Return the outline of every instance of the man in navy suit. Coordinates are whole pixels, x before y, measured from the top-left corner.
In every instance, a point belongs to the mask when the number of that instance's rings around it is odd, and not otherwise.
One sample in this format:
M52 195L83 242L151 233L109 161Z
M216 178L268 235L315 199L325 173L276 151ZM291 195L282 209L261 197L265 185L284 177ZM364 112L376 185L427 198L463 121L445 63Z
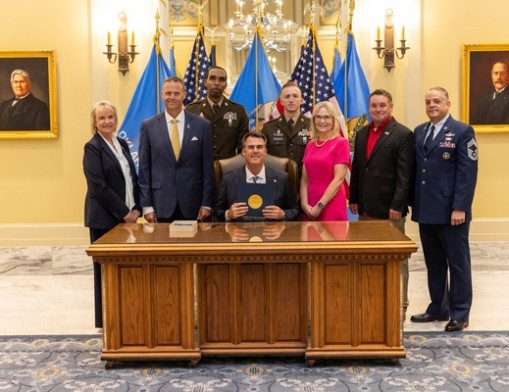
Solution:
M215 205L214 211L218 220L225 221L242 221L257 220L248 214L249 208L246 202L238 201L237 197L240 184L244 183L265 184L274 184L274 203L265 207L262 212L262 220L269 221L285 220L290 221L297 219L299 212L297 200L289 181L288 174L265 165L264 161L267 154L267 140L264 134L257 131L250 131L244 137L242 143L242 154L246 160L246 165L242 168L225 173L221 181L220 190Z
M377 89L370 94L369 103L369 112L373 121L361 129L356 135L350 182L350 194L349 203L350 211L354 214L359 214L359 219L363 220L376 219L389 219L401 232L405 232L405 224L411 192L413 186L415 167L415 149L414 134L410 129L396 121L392 115L393 109L392 95L384 89ZM401 262L402 295L404 315L408 306L408 280L409 276L408 259Z
M431 121L418 126L415 130L416 160L415 194L412 209L412 220L418 222L423 250L428 273L428 285L431 301L425 312L411 317L412 322L449 321L445 328L447 332L460 331L468 326L472 297L471 259L469 245L469 225L472 218L471 208L476 184L478 168L478 148L473 128L469 125L455 120L449 114L450 103L448 93L444 88L436 87L427 91L425 98L426 112Z
M145 219L149 222L169 222L181 219L204 220L210 216L213 204L214 192L213 154L211 138L211 127L208 121L183 110L183 102L186 95L182 78L170 77L163 83L162 96L165 106L165 112L143 121L141 127L139 153L139 171L140 201Z
M491 75L493 87L481 96L476 114L474 117L473 124L509 124L509 88L506 87L509 85L509 64L503 61L496 61L491 68Z

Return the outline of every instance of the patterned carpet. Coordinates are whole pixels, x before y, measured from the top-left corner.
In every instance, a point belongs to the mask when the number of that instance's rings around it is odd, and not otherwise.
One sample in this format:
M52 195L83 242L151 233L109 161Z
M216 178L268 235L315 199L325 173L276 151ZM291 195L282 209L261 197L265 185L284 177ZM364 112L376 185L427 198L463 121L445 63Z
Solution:
M307 367L303 358L249 358L203 359L196 368L189 368L186 363L174 362L147 362L125 363L107 371L100 359L102 341L100 336L46 336L0 337L0 392L73 391L85 392L114 391L144 392L153 391L205 392L261 392L265 391L279 392L404 391L501 391L509 391L509 332L470 332L454 334L428 332L424 333L405 333L405 345L408 357L394 364L378 360L336 360L320 361L312 368Z

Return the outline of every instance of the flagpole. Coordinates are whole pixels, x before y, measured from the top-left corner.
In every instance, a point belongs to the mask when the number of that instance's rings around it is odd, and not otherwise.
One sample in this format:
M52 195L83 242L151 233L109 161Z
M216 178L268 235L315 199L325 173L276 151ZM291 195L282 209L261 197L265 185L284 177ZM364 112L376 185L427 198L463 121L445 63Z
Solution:
M344 83L344 101L345 115L348 120L348 100L349 102L348 95L348 74L349 60L348 52L349 46L349 35L352 34L353 15L355 7L355 0L350 0L349 5L348 29L347 35L346 46L345 64Z
M313 103L312 107L314 108L316 104L316 78L315 74L316 70L316 60L315 56L316 46L316 36L315 32L314 23L311 23L310 28L312 35L313 39L312 40L312 48L313 68L312 78L313 82Z
M259 121L258 102L259 102L258 93L259 82L258 77L259 70L258 69L258 46L255 38L255 59L256 57L255 66L255 129L258 130ZM256 32L261 43L261 41L259 27L257 27Z
M195 74L194 78L195 82L195 99L199 99L199 73L200 71L199 66L196 66ZM199 42L200 40L196 40L195 45L195 59L199 60ZM204 42L203 33L203 29L204 27L200 21L199 25L198 26L198 33L200 34L201 41Z
M161 99L159 91L160 87L160 75L159 62L159 58L161 50L159 43L160 32L159 23L160 16L158 10L155 15L156 25L156 32L153 38L154 44L155 45L156 61L156 114L158 114L162 111L160 109L161 103L160 99Z

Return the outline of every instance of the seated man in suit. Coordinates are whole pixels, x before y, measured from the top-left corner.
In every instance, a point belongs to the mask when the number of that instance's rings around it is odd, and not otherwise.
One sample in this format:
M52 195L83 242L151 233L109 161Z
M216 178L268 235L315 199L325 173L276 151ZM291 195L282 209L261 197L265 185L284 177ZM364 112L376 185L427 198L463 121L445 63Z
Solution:
M249 215L249 208L246 202L237 200L238 191L242 184L274 184L274 201L272 205L265 206L262 211L262 220L271 221L284 220L293 221L300 215L295 193L291 189L288 174L265 165L264 161L267 154L267 140L264 134L256 131L250 131L243 137L242 146L242 154L246 160L245 167L225 173L221 182L219 194L216 200L214 211L218 220L223 221L241 221L258 220Z

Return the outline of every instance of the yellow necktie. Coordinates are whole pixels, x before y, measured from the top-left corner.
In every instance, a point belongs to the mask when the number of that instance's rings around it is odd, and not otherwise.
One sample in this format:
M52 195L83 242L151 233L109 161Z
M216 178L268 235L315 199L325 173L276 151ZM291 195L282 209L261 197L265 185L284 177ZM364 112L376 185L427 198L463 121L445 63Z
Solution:
M180 145L178 129L177 124L177 120L173 118L172 122L171 137L171 142L174 153L177 160L178 160L180 151Z

